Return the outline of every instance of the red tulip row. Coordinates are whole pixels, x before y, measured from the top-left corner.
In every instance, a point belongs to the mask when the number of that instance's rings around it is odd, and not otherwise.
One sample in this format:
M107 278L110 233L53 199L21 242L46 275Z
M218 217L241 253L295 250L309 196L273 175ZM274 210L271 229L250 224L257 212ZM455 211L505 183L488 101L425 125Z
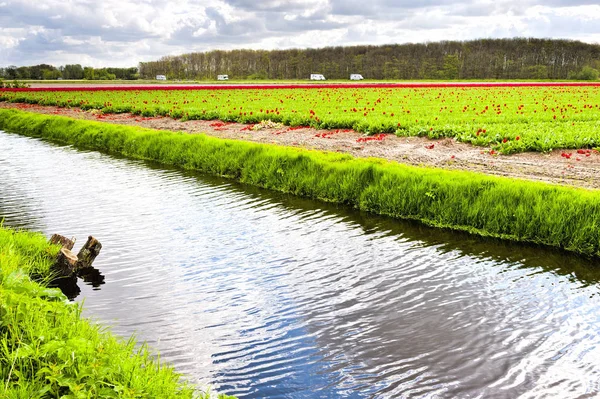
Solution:
M245 85L243 84L237 85L178 85L174 86L158 85L152 85L140 86L136 85L114 86L80 86L58 87L20 88L14 88L0 89L0 91L15 92L54 92L61 91L65 92L70 91L161 91L184 90L242 90L246 89L250 90L263 89L319 89L342 88L436 88L503 87L569 87L600 86L600 83L580 82L504 82L475 83L377 83L355 84L270 84Z

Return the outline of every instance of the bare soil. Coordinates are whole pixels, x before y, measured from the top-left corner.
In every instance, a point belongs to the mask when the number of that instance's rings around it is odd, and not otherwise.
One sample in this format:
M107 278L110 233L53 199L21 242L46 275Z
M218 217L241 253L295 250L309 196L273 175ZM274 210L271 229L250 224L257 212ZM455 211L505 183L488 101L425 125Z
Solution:
M559 150L544 154L538 153L524 153L508 155L492 154L489 148L478 147L448 139L434 140L418 137L399 137L389 134L381 136L381 140L369 138L360 133L350 130L318 130L311 128L267 128L255 131L248 125L215 121L181 121L166 117L156 117L148 118L127 114L117 114L103 115L95 111L83 111L77 108L67 108L0 102L0 108L15 108L37 113L59 115L80 119L93 120L116 124L140 126L153 129L177 131L193 134L202 133L215 137L306 148L317 150L347 153L357 157L376 157L411 165L435 167L454 170L464 170L523 179L547 182L564 185L594 189L600 189L600 155L596 150L586 154L580 154L572 150L564 151L571 154L570 159L560 155L563 151Z

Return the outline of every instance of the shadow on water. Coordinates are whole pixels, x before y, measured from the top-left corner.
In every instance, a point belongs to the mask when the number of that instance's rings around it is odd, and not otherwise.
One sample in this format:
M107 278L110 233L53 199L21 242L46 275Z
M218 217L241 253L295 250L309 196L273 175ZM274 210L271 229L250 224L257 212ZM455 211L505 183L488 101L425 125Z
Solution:
M81 292L81 289L78 284L81 280L86 284L99 289L105 282L105 276L97 269L93 267L88 267L78 271L77 276L56 278L49 283L49 287L54 288L59 288L69 300L73 300L78 297Z

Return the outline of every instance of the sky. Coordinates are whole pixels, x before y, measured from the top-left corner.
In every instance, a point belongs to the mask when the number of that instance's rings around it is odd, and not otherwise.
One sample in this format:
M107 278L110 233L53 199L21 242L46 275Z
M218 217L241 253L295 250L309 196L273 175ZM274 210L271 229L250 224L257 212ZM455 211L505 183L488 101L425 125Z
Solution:
M488 38L530 37L571 39L600 44L600 6L597 0L462 0L261 0L182 0L168 1L148 0L135 2L127 0L0 0L0 67L30 65L45 63L54 65L75 64L98 67L124 67L137 66L139 62L156 60L162 56L218 49L261 49L314 48L341 45L411 43Z

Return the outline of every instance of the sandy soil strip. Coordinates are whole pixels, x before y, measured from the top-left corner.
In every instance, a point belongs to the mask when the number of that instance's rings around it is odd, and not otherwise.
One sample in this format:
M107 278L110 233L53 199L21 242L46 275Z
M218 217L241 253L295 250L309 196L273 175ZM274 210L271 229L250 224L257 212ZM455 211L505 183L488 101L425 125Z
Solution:
M186 132L191 134L202 133L216 137L290 146L319 150L348 153L358 157L373 157L386 159L412 165L437 167L446 169L474 171L489 174L595 189L600 189L600 155L596 150L581 154L573 150L564 151L572 156L569 158L562 156L563 151L558 150L546 154L534 153L525 153L509 155L490 154L489 148L477 147L450 139L433 140L417 137L397 137L391 134L379 136L379 140L351 130L318 130L310 128L271 128L254 131L247 125L236 123L225 123L218 121L181 121L166 117L158 117L146 118L129 114L103 115L93 111L83 111L77 108L67 108L0 102L0 108L15 108L44 114L61 115L79 119L94 120L116 124L143 126L147 128Z

